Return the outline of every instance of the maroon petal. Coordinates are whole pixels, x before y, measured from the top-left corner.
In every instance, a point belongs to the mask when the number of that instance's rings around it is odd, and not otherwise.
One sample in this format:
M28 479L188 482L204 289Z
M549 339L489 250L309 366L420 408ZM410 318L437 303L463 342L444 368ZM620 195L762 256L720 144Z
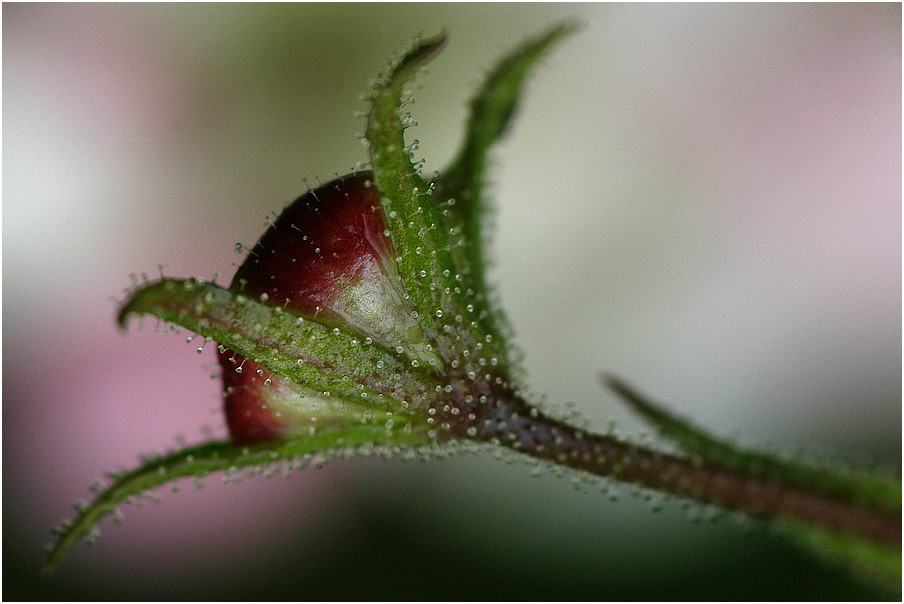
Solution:
M232 286L286 308L334 321L342 319L342 308L337 309L336 299L344 284L358 281L371 267L379 266L392 247L383 233L384 229L376 188L372 184L372 175L367 171L335 180L305 194L288 207L254 247L234 277Z

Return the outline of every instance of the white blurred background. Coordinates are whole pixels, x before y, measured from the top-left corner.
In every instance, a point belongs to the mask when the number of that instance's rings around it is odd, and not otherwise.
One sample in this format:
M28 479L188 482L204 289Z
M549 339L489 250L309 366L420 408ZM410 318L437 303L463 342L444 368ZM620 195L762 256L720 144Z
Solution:
M328 180L364 160L359 94L414 33L448 30L451 42L421 79L413 110L427 173L441 169L460 143L467 102L496 58L561 18L578 17L586 27L552 51L531 79L512 133L494 154L492 278L524 351L530 387L551 403L571 402L595 430L610 422L635 435L647 430L597 383L603 370L621 376L699 424L751 446L899 469L901 454L901 14L899 5L79 5L3 5L3 352L4 588L9 599L327 598L498 599L862 599L860 587L762 533L744 537L734 524L691 525L676 502L657 515L630 498L614 502L597 490L577 494L565 478L531 477L528 466L500 464L488 454L419 465L359 460L276 480L224 486L213 476L200 491L187 483L156 506L126 509L122 527L106 521L96 548L79 547L52 583L36 576L49 530L105 471L137 464L136 455L208 438L225 436L212 345L200 355L180 337L162 337L149 328L118 334L113 315L131 274L214 277L227 284L234 270L236 242L252 245L273 213L318 179Z

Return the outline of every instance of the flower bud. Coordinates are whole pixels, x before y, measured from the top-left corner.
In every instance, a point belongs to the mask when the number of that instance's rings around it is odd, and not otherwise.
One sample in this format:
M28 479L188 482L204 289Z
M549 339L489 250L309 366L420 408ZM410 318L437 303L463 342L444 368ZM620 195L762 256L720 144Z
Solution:
M277 306L330 327L359 333L361 342L401 350L413 360L436 366L440 362L410 311L404 286L398 274L391 238L385 228L373 176L367 171L339 178L306 193L288 207L251 250L233 279L231 287L268 305ZM276 375L271 376L259 365L227 349L219 354L223 370L227 419L231 434L237 442L251 442L288 434L298 428L328 423L347 410L347 405L326 399L323 394L301 387Z

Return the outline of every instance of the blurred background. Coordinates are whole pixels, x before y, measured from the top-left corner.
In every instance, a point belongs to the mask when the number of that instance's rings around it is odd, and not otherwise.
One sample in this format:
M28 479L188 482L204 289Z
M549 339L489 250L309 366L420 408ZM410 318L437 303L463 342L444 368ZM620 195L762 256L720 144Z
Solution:
M219 476L160 490L160 504L125 507L121 526L105 519L96 546L79 545L52 581L37 574L50 531L107 471L136 466L137 456L225 435L212 345L199 356L183 337L163 336L149 327L118 332L113 317L131 274L214 277L227 284L238 261L235 243L254 244L269 216L308 188L364 162L360 93L415 33L449 32L450 44L420 80L413 109L427 173L443 168L460 143L468 100L497 57L562 18L579 18L586 27L554 50L532 77L512 133L493 155L493 282L518 336L531 388L551 404L570 404L596 430L614 420L621 431L638 436L648 430L597 383L601 371L621 376L690 420L743 444L811 458L887 466L901 474L901 5L419 5L3 5L3 586L5 599L865 599L874 593L759 528L746 532L734 521L695 525L677 500L655 514L625 489L616 502L603 490L576 491L569 480L498 462L489 452L425 464L355 459L283 478L222 485Z

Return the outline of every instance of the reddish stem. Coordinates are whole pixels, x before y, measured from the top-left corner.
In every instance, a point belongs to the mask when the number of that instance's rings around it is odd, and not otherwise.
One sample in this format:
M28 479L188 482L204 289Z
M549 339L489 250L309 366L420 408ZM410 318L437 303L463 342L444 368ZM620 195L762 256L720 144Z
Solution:
M516 397L502 395L487 398L486 403L471 406L475 420L469 422L472 437L502 445L533 457L587 472L734 510L738 510L759 518L787 518L859 535L874 540L900 546L902 533L901 518L852 502L789 486L777 481L708 463L655 451L608 436L590 434L545 415ZM462 425L452 421L452 429L458 431Z

